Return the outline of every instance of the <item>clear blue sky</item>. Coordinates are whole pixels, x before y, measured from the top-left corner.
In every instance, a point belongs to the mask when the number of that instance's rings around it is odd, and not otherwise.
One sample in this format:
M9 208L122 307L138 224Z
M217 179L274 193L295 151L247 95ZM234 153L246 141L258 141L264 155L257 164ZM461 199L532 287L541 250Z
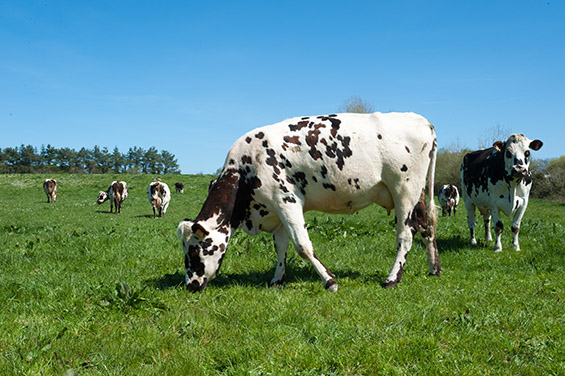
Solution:
M212 173L222 166L228 149L238 137L249 130L292 117L336 112L345 99L355 94L374 106L377 111L412 111L424 115L435 125L440 147L458 146L477 148L481 134L496 126L545 141L542 149L534 154L539 158L553 158L565 154L565 1L510 1L86 1L31 1L5 0L0 3L0 147L50 144L56 147L89 148L98 145L125 152L133 146L168 150L176 155L183 173Z

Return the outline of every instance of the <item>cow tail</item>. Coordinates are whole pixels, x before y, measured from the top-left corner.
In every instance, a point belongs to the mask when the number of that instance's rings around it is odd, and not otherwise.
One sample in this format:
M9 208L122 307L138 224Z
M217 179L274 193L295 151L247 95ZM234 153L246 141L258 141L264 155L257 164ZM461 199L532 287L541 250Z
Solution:
M434 199L434 181L436 164L437 154L437 140L434 136L433 144L432 148L430 152L430 162L428 172L428 197L427 214L430 219L431 223L433 227L433 235L435 239L435 232L437 221L437 211Z

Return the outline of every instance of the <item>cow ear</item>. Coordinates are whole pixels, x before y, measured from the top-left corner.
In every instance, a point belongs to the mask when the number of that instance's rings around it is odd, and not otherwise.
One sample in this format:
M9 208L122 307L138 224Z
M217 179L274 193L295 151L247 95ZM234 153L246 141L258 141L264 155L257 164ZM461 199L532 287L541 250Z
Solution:
M543 146L543 142L539 140L535 139L537 140L532 141L529 146L532 149L537 151L538 150Z
M209 231L206 230L202 225L197 222L193 224L191 228L193 233L197 237L201 239L204 238L209 235Z
M179 223L179 225L177 229L177 238L187 239L192 233L192 232L191 228L193 224L188 218Z
M493 147L498 151L502 151L502 150L504 147L504 142L500 141L496 141L495 143L494 141Z

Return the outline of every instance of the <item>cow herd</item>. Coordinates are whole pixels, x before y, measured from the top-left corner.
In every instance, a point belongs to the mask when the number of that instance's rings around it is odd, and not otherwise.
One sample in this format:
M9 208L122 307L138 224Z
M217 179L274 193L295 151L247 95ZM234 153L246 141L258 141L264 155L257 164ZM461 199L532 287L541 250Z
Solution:
M166 212L170 202L171 197L171 193L167 184L158 179L148 185L147 193L148 201L152 204L153 218L162 217ZM110 213L121 213L121 209L123 202L128 198L128 190L126 181L113 181L106 191L100 191L96 203L99 205L110 200ZM56 201L57 181L54 179L45 179L43 186L44 191L47 196L47 203L53 203ZM175 183L178 186L183 184L181 183ZM184 193L184 188L181 192Z
M298 117L250 131L238 139L229 151L219 176L211 182L208 195L195 220L185 219L176 228L184 250L185 284L189 291L203 290L219 271L230 239L236 230L241 228L251 236L265 231L273 235L277 261L271 286L285 283L287 250L291 241L300 257L310 262L328 291L338 291L335 276L319 259L309 238L303 213L313 210L329 213L353 213L373 203L380 205L390 214L393 208L396 231L396 258L383 286L392 287L400 283L413 238L419 232L425 244L430 275L439 276L441 270L436 239L437 216L433 190L437 148L437 140L434 128L428 120L414 113L386 113L360 114L347 113L330 115ZM500 212L512 217L513 248L519 250L518 236L521 220L526 210L532 180L529 168L531 151L539 150L544 143L513 133L506 141L497 141L491 148L467 153L461 164L461 195L466 206L471 245L475 243L475 208L484 217L486 241L491 241L490 226L492 217L496 236L494 251L502 251L501 238L503 227ZM155 217L166 212L172 194L165 183L158 181L149 184L147 194ZM447 184L442 186L438 196L443 216L455 214L460 197L458 186ZM126 182L114 181L106 191L100 192L98 204L110 199L118 214L127 195ZM56 181L47 178L43 186L49 200L55 201ZM184 186L179 182L175 186L177 192L184 192Z

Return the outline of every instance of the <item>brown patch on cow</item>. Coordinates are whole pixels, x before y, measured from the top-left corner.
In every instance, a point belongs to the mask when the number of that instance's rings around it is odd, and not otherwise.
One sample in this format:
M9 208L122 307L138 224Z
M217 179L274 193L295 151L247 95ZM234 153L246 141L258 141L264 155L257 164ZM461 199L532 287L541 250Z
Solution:
M262 139L264 137L264 133L262 132L257 132L259 133L255 134L255 137L259 139Z
M302 129L303 128L308 126L308 121L300 121L302 122L298 122L296 125L292 124L289 125L289 129L294 132L294 131L298 131Z
M243 155L241 158L242 163L245 164L252 164L252 159L251 157L247 155Z
M245 141L249 144L250 144L252 140L251 137L246 137Z
M405 146L406 151L409 153L410 153L410 150L408 146Z
M377 135L377 136L380 141L382 139L382 135L380 134Z
M286 143L290 143L298 145L301 145L301 143L299 140L299 136L284 136L283 139Z

